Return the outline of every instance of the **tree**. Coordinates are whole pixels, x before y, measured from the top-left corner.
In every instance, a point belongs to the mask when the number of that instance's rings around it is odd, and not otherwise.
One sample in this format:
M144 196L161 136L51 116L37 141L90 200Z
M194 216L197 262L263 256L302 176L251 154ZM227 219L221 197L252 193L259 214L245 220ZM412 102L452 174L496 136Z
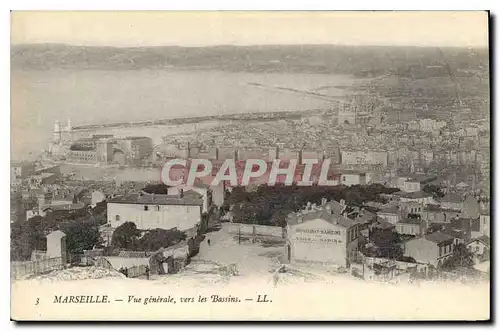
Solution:
M98 226L106 222L106 202L98 203L95 209L89 209L85 208L77 211L69 211L63 210L59 211L47 212L46 217L34 216L27 221L12 224L11 229L11 259L16 260L25 260L30 259L33 250L46 250L46 235L53 231L59 229L66 233L67 237L67 248L70 253L75 253L80 254L84 250L92 248L100 243L100 238Z
M114 232L112 237L111 246L128 250L136 250L138 241L140 235L140 231L136 227L135 223L131 222L125 222L125 223L116 228Z
M137 249L145 251L156 251L156 250L174 245L186 239L186 235L182 232L176 229L168 230L156 228L158 229L151 230L145 233L143 237L138 241Z
M291 211L290 210L282 209L281 209L276 212L273 215L271 219L271 221L272 225L282 227L282 228L286 227L286 223L287 225L286 219L288 215Z
M56 224L52 218L43 217L39 216L35 216L27 221L20 223L15 223L11 225L11 260L29 260L33 250L46 250L46 235L53 230L57 229Z
M98 226L90 219L82 222L80 221L74 221L63 224L61 224L61 230L66 234L66 238L67 250L69 253L82 254L84 250L90 250L96 245L101 244L101 238L99 232Z
M443 263L442 268L446 270L452 270L458 268L472 268L474 264L473 254L468 250L465 244L460 243L455 246L452 256L447 260Z
M370 239L376 246L375 251L375 256L394 259L398 259L402 258L404 253L401 244L401 239L398 233L394 231L382 230L374 228L371 232Z
M383 200L380 196L381 193L389 194L399 190L379 184L373 184L365 186L358 185L350 186L336 186L332 187L315 185L311 186L298 186L296 185L286 186L282 184L272 186L261 185L255 192L247 192L243 187L238 187L234 188L224 203L226 209L233 205L232 211L234 216L233 221L239 223L270 225L282 224L283 214L274 215L280 210L297 211L304 208L308 202L316 204L320 204L323 198L340 201L343 198L348 205L362 206L366 201Z
M425 193L432 194L433 197L438 198L444 197L445 194L443 193L442 188L436 185L430 184L424 187L423 190Z

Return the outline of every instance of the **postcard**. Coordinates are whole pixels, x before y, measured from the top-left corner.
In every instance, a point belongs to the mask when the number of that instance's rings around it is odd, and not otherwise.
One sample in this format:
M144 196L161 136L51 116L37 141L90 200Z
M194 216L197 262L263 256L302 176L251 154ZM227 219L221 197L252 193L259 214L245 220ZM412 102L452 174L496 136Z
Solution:
M490 319L490 148L489 13L485 11L396 12L360 11L15 11L11 12L11 262L11 319L18 321L178 321L485 321Z

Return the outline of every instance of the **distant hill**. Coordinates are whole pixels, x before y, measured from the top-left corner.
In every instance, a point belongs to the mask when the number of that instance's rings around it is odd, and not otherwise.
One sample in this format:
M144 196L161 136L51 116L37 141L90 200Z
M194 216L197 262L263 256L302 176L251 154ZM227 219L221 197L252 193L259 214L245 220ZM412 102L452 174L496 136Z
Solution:
M412 76L423 68L442 68L446 65L453 71L460 70L464 71L477 70L482 71L488 67L488 51L484 49L408 47L366 46L308 45L232 46L190 47L163 46L153 47L110 47L76 46L61 44L28 44L11 46L11 63L13 68L43 70L59 68L64 69L92 69L115 70L154 69L208 69L229 71L318 73L322 74L337 73L352 74L362 77L370 77L384 75ZM425 70L433 75L447 75L449 70Z

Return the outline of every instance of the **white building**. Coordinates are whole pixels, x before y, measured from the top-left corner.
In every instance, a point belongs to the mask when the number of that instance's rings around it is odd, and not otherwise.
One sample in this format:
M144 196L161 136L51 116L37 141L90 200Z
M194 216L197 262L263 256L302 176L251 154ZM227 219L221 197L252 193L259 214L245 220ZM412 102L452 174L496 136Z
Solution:
M340 180L341 185L351 186L354 185L364 185L367 183L366 178L366 173L361 172L349 171L342 171L341 176L341 182Z
M401 219L401 212L399 208L399 206L395 205L388 207L381 210L377 212L377 216L392 224L397 224Z
M114 229L126 222L134 222L139 230L147 230L159 228L167 230L175 228L181 231L195 233L197 229L201 224L201 216L203 204L203 200L201 195L193 191L188 191L176 196L172 195L154 194L147 194L145 193L111 199L107 204L107 226Z
M411 177L406 179L403 184L402 191L407 192L417 192L422 190L425 185L431 182L437 178L436 176L428 176L424 174L416 174Z
M404 191L407 192L416 192L421 190L421 188L420 181L410 178L404 182Z
M483 211L480 213L479 226L479 231L481 234L489 237L490 235L490 212L488 211Z
M342 165L380 165L387 166L388 162L388 153L385 151L349 151L345 150L341 152Z
M286 250L285 255L289 263L317 263L337 266L338 267L347 267L351 261L356 260L358 255L358 246L359 230L358 225L355 221L340 215L336 215L325 208L324 210L313 210L290 214L287 219L286 238Z
M443 209L454 210L461 211L463 207L463 197L459 194L453 193L449 193L439 200L440 204Z
M403 202L413 202L418 203L424 205L432 204L436 204L431 194L421 191L417 191L415 192L411 192L402 194L400 197L400 201Z
M97 204L106 200L106 198L105 194L101 192L96 190L97 191L93 191L91 195L91 207L93 207L94 208Z
M404 255L414 258L418 262L432 265L439 268L447 260L452 256L454 244L453 245L454 238L441 232L435 232L425 236L411 240L405 243Z
M421 236L424 234L425 228L425 222L422 220L418 218L406 218L397 223L395 229L397 233L407 235L418 236L416 237Z
M24 179L31 175L35 172L35 167L34 163L30 162L12 162L11 165L11 179L12 181L18 179Z
M202 213L207 213L212 203L212 192L210 188L200 183L196 183L196 186L187 186L183 184L178 186L168 188L168 195L172 195L175 196L179 195L181 191L185 193L191 191L195 192L201 195L203 200Z
M419 127L421 131L431 133L435 133L439 132L439 130L447 125L445 121L438 121L431 119L425 118L427 119L421 119L419 122Z
M483 255L486 250L490 249L490 238L487 236L482 236L480 237L471 239L466 245L469 250L470 251L476 255Z

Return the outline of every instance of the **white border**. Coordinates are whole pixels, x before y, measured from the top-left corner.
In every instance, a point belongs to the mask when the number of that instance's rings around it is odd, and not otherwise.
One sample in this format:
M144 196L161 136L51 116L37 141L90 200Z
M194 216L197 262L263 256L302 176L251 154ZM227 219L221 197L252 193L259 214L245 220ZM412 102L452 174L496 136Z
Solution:
M197 0L170 2L149 0L105 2L101 0L88 0L84 2L52 1L19 0L2 2L2 15L1 34L3 49L1 53L2 59L2 86L1 90L3 106L1 113L1 148L8 157L2 158L1 178L2 182L1 199L3 215L3 232L4 240L2 240L2 263L5 267L9 260L9 217L6 213L10 212L8 184L10 178L8 165L10 145L10 126L9 69L10 19L9 10L142 10L283 10L484 10L489 9L494 13L498 13L499 1L490 0L476 1L447 1L425 0L406 2L395 0L391 1L375 0L338 2L311 0L305 1L277 0L273 1L265 0L255 0L244 2L213 0L209 1ZM4 288L1 307L3 313L2 322L6 324L2 328L10 329L15 326L10 321L10 297L6 294L10 292L10 283L9 274L5 268L1 275ZM445 325L422 325L427 329L441 328ZM133 324L132 328L139 330L144 326ZM495 226L496 230L493 236L498 238L498 226ZM498 87L496 83L494 94L498 96ZM492 156L496 155L498 144L495 144L495 149ZM497 121L499 116L495 117L495 125L500 125ZM500 185L496 180L495 187ZM499 59L495 56L495 64ZM496 167L491 171L497 171ZM65 329L72 326L64 326ZM168 324L169 328L174 326ZM333 327L344 327L337 325ZM498 135L494 134L494 139Z

